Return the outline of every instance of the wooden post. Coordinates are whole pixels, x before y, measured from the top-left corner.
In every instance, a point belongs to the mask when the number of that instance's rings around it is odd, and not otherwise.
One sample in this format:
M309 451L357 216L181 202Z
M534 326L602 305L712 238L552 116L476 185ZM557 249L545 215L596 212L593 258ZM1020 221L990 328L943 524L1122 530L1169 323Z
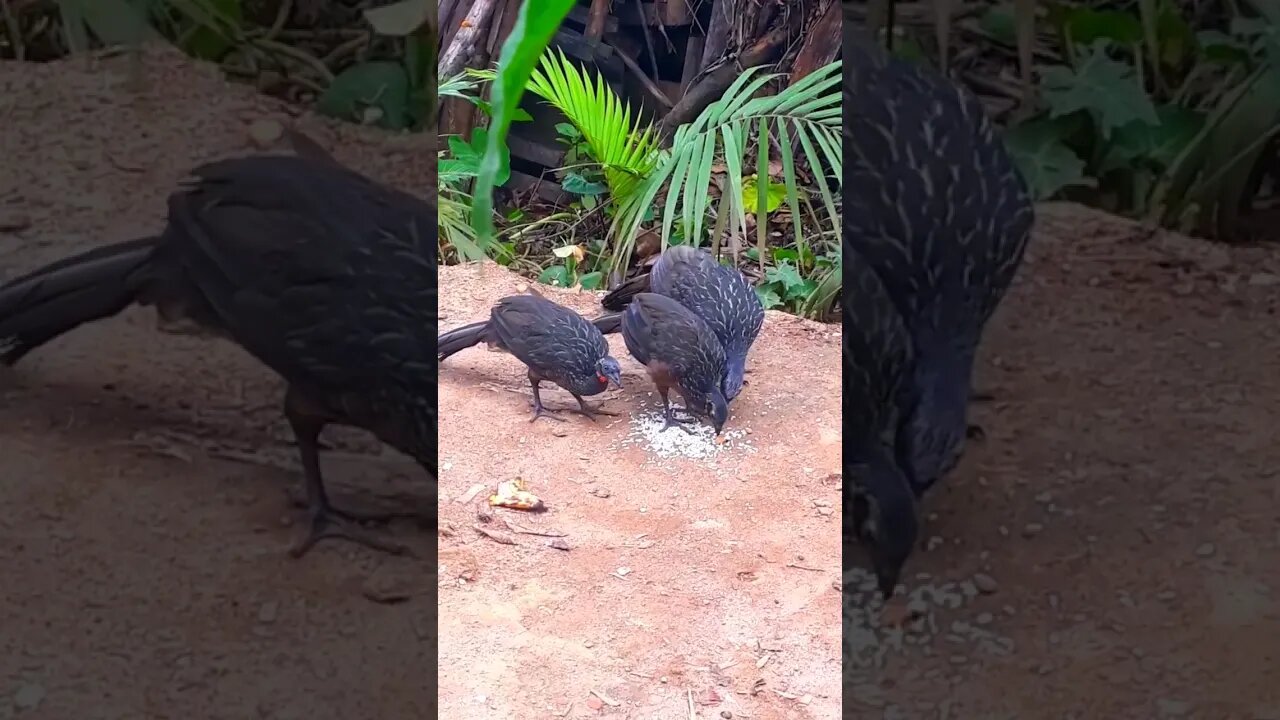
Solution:
M690 4L693 0L666 0L663 10L662 18L665 25L670 26L681 26L689 24L691 20Z
M609 13L609 8L610 4L609 0L592 0L584 34L588 41L592 42L599 41L603 34L605 27L605 23Z
M711 19L708 28L703 54L698 69L700 71L708 67L722 56L727 48L730 32L729 14L733 9L734 0L713 0Z
M841 3L836 0L829 0L826 8L814 23L803 33L804 39L792 65L789 85L793 85L815 70L833 61L841 49L843 16Z
M692 80L700 70L705 43L705 38L691 35L688 39L682 70L680 97L686 92ZM672 100L679 101L678 96Z

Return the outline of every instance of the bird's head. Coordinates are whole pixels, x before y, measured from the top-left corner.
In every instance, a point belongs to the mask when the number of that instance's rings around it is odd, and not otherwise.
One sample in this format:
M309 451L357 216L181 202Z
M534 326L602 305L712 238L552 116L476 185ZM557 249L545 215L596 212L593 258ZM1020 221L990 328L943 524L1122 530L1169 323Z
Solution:
M899 461L912 487L927 488L953 469L960 458L966 436L972 356L954 355L925 357L917 364L907 392L906 413L898 429L895 443Z
M915 496L902 473L886 450L877 449L864 458L855 457L849 471L854 482L845 484L845 521L852 523L852 533L868 550L881 594L888 601L897 586L903 566L912 553L918 537L919 529Z
M745 352L741 355L736 354L726 359L726 370L723 392L726 401L733 401L740 393L744 384L745 362Z
M618 388L622 388L621 375L621 371L620 366L616 359L611 356L606 356L597 361L596 367L597 377L601 384L606 386L611 383Z
M710 419L714 427L716 434L720 434L724 425L727 420L728 410L728 403L724 394L719 388L715 388L707 395L705 405L705 413Z

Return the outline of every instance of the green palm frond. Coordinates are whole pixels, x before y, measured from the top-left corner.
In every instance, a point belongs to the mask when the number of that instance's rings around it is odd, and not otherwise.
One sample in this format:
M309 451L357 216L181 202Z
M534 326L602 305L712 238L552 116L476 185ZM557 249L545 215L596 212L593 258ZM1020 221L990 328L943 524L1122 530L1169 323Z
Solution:
M728 186L724 191L725 209L739 237L746 236L746 211L742 202L744 156L752 140L772 144L780 152L786 195L798 246L806 246L801 223L801 204L810 205L808 196L801 194L796 178L797 154L818 179L816 183L830 228L822 234L839 237L839 214L834 196L842 181L840 64L838 60L811 73L777 95L753 96L778 75L760 73L753 67L737 79L720 100L710 105L692 122L677 129L670 149L658 151L655 165L631 195L622 200L611 227L615 250L612 267L617 272L629 265L635 238L648 208L653 205L663 187L667 187L661 218L662 248L668 246L678 211L684 238L693 245L702 243L713 168L717 156L724 159ZM757 146L755 176L766 179L769 173L767 148ZM764 233L758 234L762 259Z
M437 88L437 97L452 97L462 99L469 99L474 96L470 94L479 86L479 81L473 78L468 72L464 71L440 81Z
M476 257L483 255L477 243L475 231L470 222L471 206L468 195L441 185L438 197L438 228L441 240L448 246L452 246L460 257Z
M641 127L639 112L634 118L630 104L621 100L605 82L601 75L593 73L594 79L570 62L561 50L545 53L531 77L528 89L561 111L582 134L594 157L602 166L611 196L615 201L623 201L631 195L644 177L652 170L658 154L658 138L652 124Z

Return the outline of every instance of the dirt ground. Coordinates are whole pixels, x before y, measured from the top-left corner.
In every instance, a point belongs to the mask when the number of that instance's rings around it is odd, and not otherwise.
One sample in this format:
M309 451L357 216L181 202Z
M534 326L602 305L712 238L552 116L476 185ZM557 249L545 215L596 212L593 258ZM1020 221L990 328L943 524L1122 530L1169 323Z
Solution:
M750 450L731 448L709 459L664 459L626 441L633 418L657 407L639 370L615 340L627 387L605 395L617 418L527 423L528 394L516 361L475 348L448 360L441 371L440 569L331 544L296 562L284 554L301 529L287 493L300 484L288 433L277 415L279 383L236 348L154 332L151 314L133 311L61 338L0 379L0 719L239 718L416 718L436 715L435 593L439 591L439 714L449 718L833 718L839 716L838 539L838 336L829 329L771 313L730 423L749 430ZM906 584L924 619L900 637L877 626L860 574L845 578L856 664L847 675L845 718L1280 718L1280 612L1275 578L1280 567L1280 451L1274 433L1280 350L1275 321L1280 258L1273 250L1223 248L1141 229L1074 206L1046 206L1021 279L992 326L978 383L997 397L973 410L988 436L927 502L929 547L910 564ZM172 187L194 163L251 150L249 122L284 116L280 107L163 51L148 56L149 89L136 98L123 91L125 59L0 68L0 278L85 247L155 230ZM434 495L415 466L357 434L337 433L323 462L340 495ZM421 141L302 122L352 166L412 190L429 187L434 155ZM510 546L475 532L475 507L455 500L473 486L521 475L550 506L546 514L499 517L561 538L516 533ZM442 273L444 327L474 319L518 281L496 270ZM427 552L436 540L411 524L392 531ZM557 298L588 310L591 296L556 292ZM549 390L549 406L572 404L566 393Z
M665 458L627 440L633 421L661 407L643 369L628 356L619 335L610 337L614 355L623 363L623 390L606 393L604 409L621 415L595 423L571 414L564 423L529 420L530 395L523 366L506 355L474 348L447 359L440 370L441 521L458 532L441 540L440 637L441 715L453 718L586 718L604 714L640 718L688 718L690 704L708 718L727 712L762 719L836 718L840 707L839 664L839 492L839 416L840 358L838 329L771 312L752 352L747 389L735 400L727 429L747 430L750 446L730 447L710 458ZM466 494L472 484L521 476L552 508L542 517L503 516L528 528L565 534L570 551L549 548L544 537L520 535L517 548L477 536L473 506L446 500ZM448 328L485 318L494 300L517 291L520 279L503 270L449 267L440 272L442 327ZM600 312L593 293L547 292L589 316ZM575 407L568 393L543 391L549 407ZM747 693L763 678L763 691Z

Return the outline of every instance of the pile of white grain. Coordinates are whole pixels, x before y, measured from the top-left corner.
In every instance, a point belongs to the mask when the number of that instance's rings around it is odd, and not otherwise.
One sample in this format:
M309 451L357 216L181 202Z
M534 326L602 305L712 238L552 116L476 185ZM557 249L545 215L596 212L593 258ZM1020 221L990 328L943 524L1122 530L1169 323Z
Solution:
M731 429L723 431L721 444L716 442L713 428L705 421L690 422L684 425L685 430L675 426L664 429L664 413L659 410L650 413L632 416L629 434L619 442L619 446L640 446L654 456L662 458L708 459L722 453L736 451L755 452L754 448L747 439L747 432L742 429Z

